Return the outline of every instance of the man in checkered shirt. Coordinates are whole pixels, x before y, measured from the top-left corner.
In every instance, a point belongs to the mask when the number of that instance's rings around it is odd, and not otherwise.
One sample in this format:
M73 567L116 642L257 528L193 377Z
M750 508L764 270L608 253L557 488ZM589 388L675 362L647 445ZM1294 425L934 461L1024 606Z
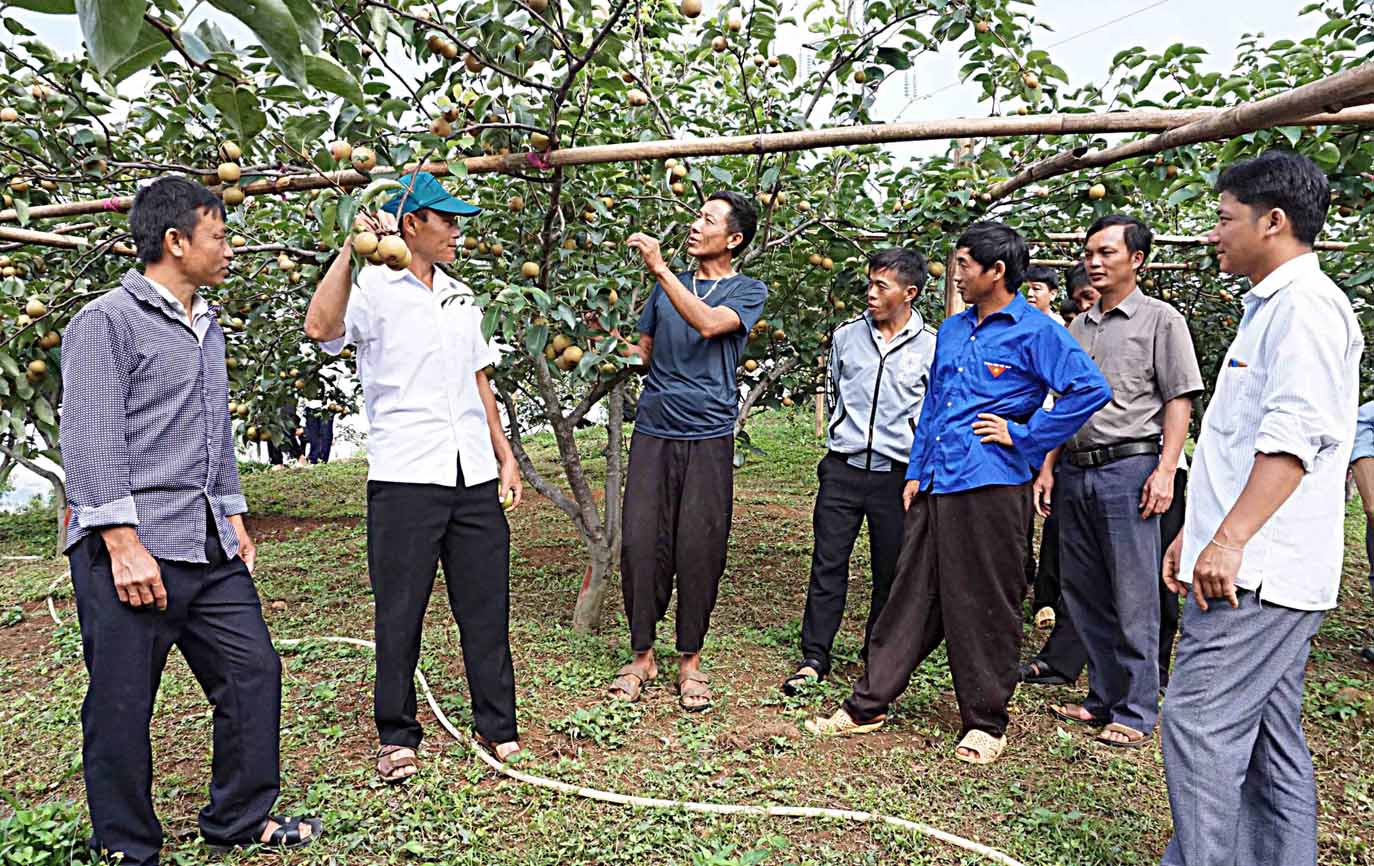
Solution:
M167 177L140 190L128 220L145 271L129 270L118 287L89 304L74 317L63 336L61 448L72 510L68 548L89 683L82 712L84 774L94 834L90 845L129 866L158 864L162 835L151 797L152 762L149 729L161 674L172 646L178 647L214 707L214 756L209 804L199 815L200 832L210 845L296 847L315 841L323 827L317 819L273 817L270 813L279 793L280 662L271 644L251 574L256 552L242 520L247 508L240 487L229 415L224 333L198 288L220 284L228 274L232 250L226 240L223 205L213 193L185 178Z

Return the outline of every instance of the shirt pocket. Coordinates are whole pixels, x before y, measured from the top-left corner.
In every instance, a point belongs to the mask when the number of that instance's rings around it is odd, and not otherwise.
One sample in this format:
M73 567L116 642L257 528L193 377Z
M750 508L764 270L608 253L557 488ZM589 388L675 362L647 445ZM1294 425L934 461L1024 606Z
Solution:
M1232 436L1245 426L1256 427L1261 413L1261 403L1266 377L1263 371L1251 366L1232 366L1230 357L1224 363L1218 376L1213 394L1204 418L1204 429L1210 429L1223 436Z

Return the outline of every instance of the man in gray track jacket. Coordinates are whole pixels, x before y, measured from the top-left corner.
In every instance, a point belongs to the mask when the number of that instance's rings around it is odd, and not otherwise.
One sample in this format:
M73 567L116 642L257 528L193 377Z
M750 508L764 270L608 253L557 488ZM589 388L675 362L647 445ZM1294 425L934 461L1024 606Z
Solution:
M782 684L785 692L792 695L803 683L826 677L831 670L831 650L845 607L851 553L865 517L868 521L873 575L872 601L866 627L864 654L872 627L887 597L901 544L904 513L902 498L908 455L925 393L936 337L912 306L924 282L927 262L919 252L889 248L870 257L866 313L834 329L827 382L831 402L826 455L818 465L819 489L813 513L814 543L810 583L802 628L802 659L795 673Z

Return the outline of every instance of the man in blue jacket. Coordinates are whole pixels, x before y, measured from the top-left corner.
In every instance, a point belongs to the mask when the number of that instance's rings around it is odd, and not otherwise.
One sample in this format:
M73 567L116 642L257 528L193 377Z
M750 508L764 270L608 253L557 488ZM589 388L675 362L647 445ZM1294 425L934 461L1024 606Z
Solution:
M1026 588L1022 566L1031 504L1030 480L1048 452L1068 439L1084 421L1111 399L1111 390L1093 362L1060 324L1032 309L1018 290L1030 260L1025 240L1001 223L983 222L972 225L956 242L955 284L969 309L946 320L939 331L926 401L915 433L904 492L906 511L903 543L890 596L873 629L866 668L849 699L831 716L810 720L805 727L817 735L845 735L872 732L883 726L889 706L906 687L914 669L949 636L948 656L962 721L962 737L955 756L970 763L991 764L1004 750L1008 703L1015 687L1021 638L1021 604ZM1061 395L1051 410L1041 408L1050 389Z

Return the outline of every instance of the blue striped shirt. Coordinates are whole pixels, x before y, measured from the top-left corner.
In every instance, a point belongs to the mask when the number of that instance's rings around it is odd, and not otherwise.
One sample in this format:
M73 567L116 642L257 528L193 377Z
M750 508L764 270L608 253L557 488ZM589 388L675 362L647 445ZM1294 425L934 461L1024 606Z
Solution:
M200 312L210 320L201 340L182 310L178 310L140 272L130 270L119 287L87 305L72 320L63 334L61 358L63 387L60 442L71 514L67 550L93 531L106 526L134 525L142 543L155 558L188 562L205 562L207 501L227 558L238 554L238 539L226 517L248 511L238 476L228 405L225 339L212 305Z
M1048 452L1068 440L1090 416L1112 399L1110 387L1089 356L1062 325L1032 309L1019 293L1007 307L978 321L976 307L945 319L938 333L929 387L916 430L906 478L919 481L922 491L943 494L986 486L1024 484L1036 473ZM981 412L1006 418L1013 446L981 442L971 429ZM1050 389L1060 395L1051 409L1041 409Z

